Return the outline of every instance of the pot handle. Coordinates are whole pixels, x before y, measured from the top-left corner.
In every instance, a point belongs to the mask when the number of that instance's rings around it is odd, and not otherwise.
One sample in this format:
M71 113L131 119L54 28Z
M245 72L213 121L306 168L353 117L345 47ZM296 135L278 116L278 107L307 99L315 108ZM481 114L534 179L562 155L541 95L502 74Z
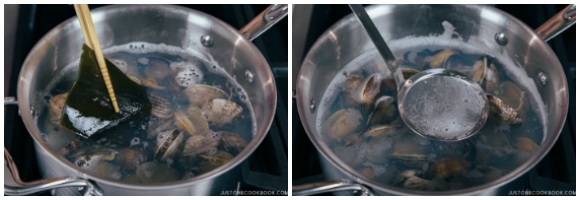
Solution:
M538 36L544 41L547 42L562 32L566 30L570 27L575 24L576 16L575 12L576 8L576 4L571 4L544 23L539 27L535 31Z
M305 184L301 185L297 185L292 187L292 196L299 196L312 195L329 192L346 191L360 191L362 196L374 196L373 192L367 187L361 184L354 183L348 180L339 180L341 181L318 182Z
M275 4L270 6L263 11L245 26L240 30L240 34L251 41L253 40L269 29L278 22L282 19L288 15L288 4Z
M5 152L4 156L5 160L5 176L4 195L27 195L43 191L60 188L67 187L84 187L84 196L98 196L103 195L102 190L89 181L84 179L67 177L46 179L29 182L24 182L20 179L16 164L13 161L9 153L5 147ZM6 185L6 179L8 175L12 179L7 181L16 184L14 185Z

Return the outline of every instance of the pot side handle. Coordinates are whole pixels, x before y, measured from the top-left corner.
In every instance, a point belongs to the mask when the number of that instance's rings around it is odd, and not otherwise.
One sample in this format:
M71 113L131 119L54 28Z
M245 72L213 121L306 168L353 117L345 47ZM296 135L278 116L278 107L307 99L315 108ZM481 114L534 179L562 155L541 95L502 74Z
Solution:
M299 196L312 195L329 192L346 191L360 191L362 196L374 196L370 189L362 184L354 183L348 180L339 180L341 181L318 182L305 184L301 185L297 185L292 187L292 196Z
M535 31L538 36L544 41L547 42L562 32L566 30L570 27L575 24L576 20L576 13L575 15L576 6L575 4L571 4L558 13L540 26Z
M5 147L5 152L4 156L5 160L5 167L4 171L5 175L4 195L27 195L43 191L60 188L67 187L84 187L84 196L97 196L103 195L102 190L89 181L84 179L67 177L46 179L29 182L24 182L20 179L16 164L13 161L9 153ZM9 185L6 183L11 183L16 185ZM5 180L10 177L12 179Z
M288 4L275 4L270 6L263 11L245 26L240 30L240 34L251 41L258 37L263 33L268 30L282 19L288 15Z

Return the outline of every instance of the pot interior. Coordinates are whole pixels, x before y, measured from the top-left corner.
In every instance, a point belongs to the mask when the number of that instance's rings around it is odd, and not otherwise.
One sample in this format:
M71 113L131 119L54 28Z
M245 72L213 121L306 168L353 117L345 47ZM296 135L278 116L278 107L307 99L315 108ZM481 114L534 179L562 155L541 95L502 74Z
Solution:
M527 111L518 113L523 119L521 124L515 125L499 121L497 116L490 116L484 128L475 136L461 142L445 143L422 138L404 128L397 119L396 102L382 110L393 113L380 118L393 118L377 124L371 124L374 111L379 110L376 101L383 95L396 99L392 90L387 89L389 72L356 18L350 15L338 22L320 37L310 50L302 64L297 83L297 100L300 117L312 141L326 159L339 169L340 174L331 174L331 178L346 177L370 185L381 193L400 194L467 194L498 187L523 174L540 160L557 139L565 119L568 102L566 80L556 57L546 44L538 39L531 30L516 19L494 8L474 5L382 5L367 7L367 11L397 58L403 60L401 66L422 70L429 68L431 63L441 59L441 66L456 67L472 67L466 72L474 74L476 61L485 57L488 66L495 64L499 84L497 89L488 89L488 93L499 96L510 88L519 88L516 93L524 94L528 106ZM378 94L366 102L355 89L374 73L383 77ZM504 33L509 40L506 45L495 42L495 33ZM549 82L543 85L537 78L540 71L548 78ZM501 161L518 161L507 166L502 166ZM379 125L383 125L382 131L374 131ZM465 152L472 152L466 156L461 154ZM408 176L415 176L410 182ZM407 177L401 179L400 173Z
M141 66L150 69L149 73L141 71L132 74L145 80L148 75L166 72L169 78L161 78L171 82L179 82L179 74L186 70L197 69L198 71L188 78L194 79L203 73L205 78L212 81L201 79L194 83L213 85L219 87L227 94L226 100L238 101L244 112L237 120L246 122L244 127L232 125L213 125L213 136L217 135L224 140L221 132L239 133L245 144L237 150L237 154L203 172L182 180L187 173L181 171L177 180L144 184L119 181L117 177L100 177L93 171L79 168L77 163L72 163L61 156L61 149L70 144L70 140L79 139L76 135L50 123L48 105L52 97L68 90L76 76L81 49L84 40L77 18L69 19L53 29L30 52L21 70L18 92L19 104L25 124L40 148L39 152L47 152L50 157L69 171L81 171L92 180L122 187L156 187L162 185L168 186L193 183L199 180L215 177L236 166L254 151L265 136L273 118L276 101L275 88L271 71L265 59L252 43L243 37L234 29L218 19L200 12L176 6L142 5L110 6L97 9L91 12L105 56L123 70L130 71ZM157 143L155 136L143 136L138 143L144 148L154 149ZM147 160L165 165L171 165L170 161L145 156ZM201 41L202 36L211 37L213 44L204 46ZM175 106L172 111L187 112L189 106ZM66 176L60 170L49 176ZM215 155L220 155L220 148L210 149ZM175 91L183 92L188 84L183 86ZM124 145L132 146L130 141ZM179 154L183 147L179 146ZM183 140L187 140L187 134Z

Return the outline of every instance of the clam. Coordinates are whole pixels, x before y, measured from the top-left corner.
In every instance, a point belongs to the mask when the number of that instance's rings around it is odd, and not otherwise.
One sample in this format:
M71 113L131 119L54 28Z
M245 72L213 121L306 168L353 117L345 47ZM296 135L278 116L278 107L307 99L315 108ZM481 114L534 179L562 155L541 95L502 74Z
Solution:
M173 119L166 119L154 117L150 117L148 124L147 132L150 138L151 137L157 137L158 134L170 130L176 129L176 126Z
M487 65L488 67L487 57L483 55L482 59L478 59L474 64L472 68L473 69L470 74L470 78L474 81L478 83L478 84L482 84L486 75L488 69Z
M209 127L208 120L204 116L201 110L194 106L190 106L185 113L179 112L174 112L175 124L177 128L187 133L191 136L196 135L205 135L209 131Z
M421 171L412 169L407 169L402 171L396 175L393 181L394 181L394 184L399 184L399 183L404 181L411 177L415 176L419 176L421 173Z
M77 150L72 156L74 157L75 163L77 166L82 167L89 166L98 162L103 161L110 161L115 159L119 152L115 150L101 146L94 146L90 147L85 147Z
M497 69L493 63L489 64L487 69L485 73L484 82L484 89L490 93L496 90L498 86L499 82L499 76L497 70Z
M446 157L439 160L432 165L429 171L430 176L436 178L441 178L446 179L461 173L465 171L471 167L471 163L467 161L460 159L450 157Z
M90 169L90 171L94 171L99 177L104 177L115 180L119 180L122 178L121 169L118 165L107 162L101 162L97 163L94 169Z
M411 176L405 180L403 184L403 188L407 189L423 191L431 191L438 187L432 181L421 178L417 176Z
M217 147L218 143L218 140L215 140L210 137L206 135L193 135L186 140L182 153L182 155L187 156L196 155L201 153L206 152Z
M181 176L178 171L174 169L167 165L155 162L146 162L141 164L137 167L136 174L140 181L146 183L157 183L173 181L179 180Z
M218 167L225 164L226 163L233 159L233 156L225 151L217 150L216 152L212 152L201 155L201 157L207 161L211 164Z
M115 150L100 146L91 146L93 147L88 147L77 150L73 155L74 164L79 167L86 170L91 171L97 174L98 176L118 180L121 178L120 167L117 165L107 162L114 160L119 153Z
M146 156L141 153L142 152L137 149L133 148L127 148L119 151L118 158L119 160L120 158L120 163L126 168L130 169L134 169L141 163L146 160L147 160Z
M525 117L525 114L529 108L529 101L526 94L519 86L514 83L510 81L502 82L499 88L499 93L497 96L505 103L513 108L521 117Z
M497 97L488 94L487 96L490 104L490 111L498 116L503 120L507 122L511 125L515 125L519 124L523 121L522 120L519 115L514 108L507 104L501 99Z
M147 66L143 68L145 76L151 79L156 80L161 80L165 78L166 78L170 71L169 68L169 62L166 60L156 57L151 57L147 58L143 57L138 59L138 62L143 65Z
M195 106L200 107L201 107L207 102L217 98L225 99L229 98L228 97L227 93L220 89L219 88L207 85L200 84L196 84L188 87L183 91L189 100L190 103Z
M365 104L369 104L373 102L375 97L379 93L380 89L380 82L381 78L379 73L375 73L363 81L357 88L353 94L353 99L358 103Z
M240 115L243 110L243 108L234 102L221 98L217 98L207 102L203 105L202 110L208 119L208 121L219 126L222 126L231 122L238 116Z
M538 146L534 141L526 137L517 137L515 140L515 145L518 150L521 150L527 152L533 152Z
M348 108L349 109L342 109L332 114L326 121L323 128L324 132L328 135L330 139L334 140L342 138L350 134L360 125L360 121L362 117L361 113L357 110Z
M237 134L225 131L224 130L221 134L222 143L225 149L229 151L240 152L247 146L247 142L241 137Z
M394 122L396 123L383 125L373 127L366 131L364 134L365 137L369 137L373 139L375 139L383 137L391 137L395 136L400 135L403 133L402 129L404 126L400 121Z
M62 111L68 95L68 92L60 94L59 94L52 97L49 102L50 117L51 121L52 122L57 125L59 124L62 116Z
M171 157L177 153L180 149L183 143L184 139L183 133L181 131L177 130L170 130L163 133L161 133L157 136L154 151L155 157L162 161L163 161Z
M171 106L171 102L165 97L163 95L156 92L149 92L148 95L150 101L152 106L151 110L151 114L152 114L157 117L160 118L166 119L172 117L173 113L173 109Z
M376 176L375 175L373 171L373 168L369 167L366 167L362 169L360 173L365 177L370 178L368 179L372 179Z
M432 68L438 68L443 67L444 63L448 60L447 59L456 53L454 50L446 49L434 55L431 60L429 64L429 67Z
M151 88L156 89L165 89L165 87L160 86L155 79L150 78L146 78L142 79L135 76L129 75L127 77L132 81L140 85Z
M357 103L354 97L356 96L355 94L357 89L362 83L365 80L360 76L356 75L352 75L347 78L344 84L343 89L343 96L347 105L353 106Z
M421 154L416 154L408 153L404 154L394 153L389 156L389 157L392 161L393 162L398 164L404 167L414 169L423 169L427 163L428 159L427 155Z
M413 169L423 169L427 163L428 159L427 155L425 155L422 147L419 143L419 138L413 135L407 135L394 142L393 147L393 151L389 157L393 162L405 167Z
M516 159L517 163L522 163L526 161L530 158L531 155L538 146L534 141L526 137L517 137L515 140L515 146L517 150L516 155Z
M396 116L396 113L397 109L394 103L395 99L391 96L383 96L379 98L376 100L374 108L375 107L370 116L367 122L367 126L373 126L377 125L386 124L394 120Z

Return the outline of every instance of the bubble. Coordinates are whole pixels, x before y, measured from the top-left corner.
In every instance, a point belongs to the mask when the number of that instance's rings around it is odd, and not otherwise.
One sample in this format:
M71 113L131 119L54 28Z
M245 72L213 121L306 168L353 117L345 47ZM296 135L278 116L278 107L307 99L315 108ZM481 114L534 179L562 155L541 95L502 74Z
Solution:
M149 65L149 59L144 57L139 58L137 61L139 64L145 65Z
M139 144L140 142L140 138L136 137L135 137L131 140L130 145L130 146L134 146Z

